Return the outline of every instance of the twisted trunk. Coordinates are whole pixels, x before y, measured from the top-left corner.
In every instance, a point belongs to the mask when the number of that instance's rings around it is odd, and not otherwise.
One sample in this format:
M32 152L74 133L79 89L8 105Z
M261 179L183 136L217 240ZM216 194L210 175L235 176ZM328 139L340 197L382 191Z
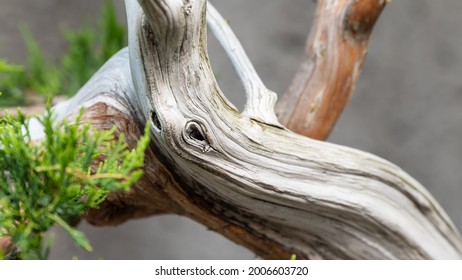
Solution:
M112 193L100 209L88 213L87 218L91 223L102 225L116 224L131 218L161 213L174 213L187 216L245 246L264 258L288 258L292 254L309 259L360 258L376 259L389 258L462 258L462 243L459 234L441 207L421 185L395 165L373 155L353 149L311 139L291 132L278 122L273 109L276 99L275 94L264 86L229 28L218 12L209 6L209 20L217 36L227 51L245 85L247 96L247 104L242 114L223 96L216 82L208 60L206 38L206 0L142 0L138 2L126 0L129 29L129 48L118 53L86 84L74 98L58 105L55 110L60 117L68 117L81 106L85 107L85 117L96 129L105 129L116 125L119 133L126 133L129 145L135 144L145 124L150 122L152 142L147 152L145 167L146 175L127 193ZM359 19L360 25L350 23L349 34L360 41L368 31ZM352 87L357 74L351 72L351 67L357 70L364 56L360 53L350 68L342 70L351 74L348 85ZM319 3L329 8L349 1L326 1ZM339 86L328 78L322 83L335 89ZM37 129L36 136L40 139L40 127L32 123ZM336 66L325 60L325 67Z

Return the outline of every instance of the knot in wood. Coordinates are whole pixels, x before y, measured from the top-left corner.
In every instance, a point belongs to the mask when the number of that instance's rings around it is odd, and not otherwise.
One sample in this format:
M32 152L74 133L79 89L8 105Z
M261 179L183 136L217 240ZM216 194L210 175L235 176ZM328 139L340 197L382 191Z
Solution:
M207 137L207 130L204 124L194 120L193 120L186 122L183 133L183 137L186 142L187 143L197 148L201 149L204 153L209 151L211 148L209 141Z

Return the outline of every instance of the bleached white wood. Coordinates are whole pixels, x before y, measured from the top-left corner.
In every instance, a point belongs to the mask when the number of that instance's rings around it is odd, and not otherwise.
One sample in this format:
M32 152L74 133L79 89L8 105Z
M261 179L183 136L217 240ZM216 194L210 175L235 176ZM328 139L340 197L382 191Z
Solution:
M129 112L127 105L133 103L136 95L133 86L128 57L128 48L124 48L115 55L102 66L92 77L73 97L54 106L53 110L56 117L54 122L58 123L65 118L69 118L78 114L81 108L87 108L99 102L104 103L129 115L136 112ZM33 141L38 141L44 137L43 127L36 117L30 119L29 128L31 135Z
M228 23L214 7L209 1L207 7L207 21L211 30L225 51L233 65L235 70L243 85L247 100L242 115L276 126L281 127L275 114L274 109L277 99L277 94L268 89L264 84L256 71L242 46L234 33Z
M240 113L227 101L217 85L207 57L204 0L140 0L141 7L135 1L126 0L129 29L129 55L124 49L104 66L74 98L55 108L60 117L68 116L80 106L103 102L123 112L142 126L146 121L151 123L152 144L151 148L181 183L182 192L199 206L213 219L201 221L223 233L214 223L218 219L243 230L235 233L237 237L248 234L270 242L272 248L263 248L247 243L249 248L268 258L274 252L284 251L297 254L297 258L414 259L462 259L462 243L460 235L444 211L423 186L395 165L374 155L354 149L306 138L275 125L271 120ZM248 63L234 63L243 76L248 77ZM268 113L267 103L251 103ZM189 209L181 212L194 218L197 210ZM172 193L167 187L160 192L167 197ZM256 96L250 91L247 98L251 99ZM230 56L244 59L246 55ZM238 40L232 39L230 44L235 45ZM137 188L150 191L142 186ZM176 201L180 205L185 201Z
M269 238L278 241L310 258L460 258L462 246L459 234L439 205L421 185L396 166L375 156L354 149L312 140L248 117L233 110L220 92L207 59L203 15L204 1L152 1L140 1L145 14L139 12L138 18L145 16L150 25L139 25L137 29L139 43L135 45L144 59L133 58L141 64L131 66L146 71L134 79L146 85L150 95L146 100L159 117L161 125L157 134L159 147L184 176L186 181L194 182L204 195L217 202L231 205L233 209L223 209L235 223L245 224ZM231 35L221 22L219 25L223 34ZM249 68L245 62L235 63L235 67ZM236 50L236 39L229 50ZM231 58L246 58L243 54ZM249 100L255 95L249 92ZM248 73L241 69L239 73Z

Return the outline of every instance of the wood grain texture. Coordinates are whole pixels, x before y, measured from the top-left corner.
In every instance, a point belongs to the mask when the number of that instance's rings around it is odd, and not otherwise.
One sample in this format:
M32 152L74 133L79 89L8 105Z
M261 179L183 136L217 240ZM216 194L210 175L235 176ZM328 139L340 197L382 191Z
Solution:
M460 235L441 207L420 184L398 167L374 155L350 148L314 140L294 133L285 128L239 113L220 91L210 66L207 53L205 16L206 4L205 0L142 0L138 2L126 0L129 28L129 50L122 50L101 69L74 98L58 105L55 109L60 117L71 116L81 106L85 107L85 120L91 122L96 129L106 129L116 124L119 133L124 133L130 146L134 146L145 124L150 123L152 141L147 152L144 177L127 193L113 193L100 209L88 213L87 219L98 225L116 224L131 218L163 213L174 213L187 216L245 246L263 258L287 260L292 253L301 259L462 259L462 243ZM31 126L40 138L40 128L32 121ZM271 109L261 105L262 110L271 115ZM255 98L256 92L248 91L249 98Z
M131 37L130 58L139 56L140 65L132 65L132 75L140 75L132 80L143 82L135 86L136 90L146 94L145 100L150 114L154 111L157 119L153 126L153 135L160 153L172 165L177 176L189 185L187 192L198 199L198 204L209 203L208 211L225 220L256 232L304 258L419 258L460 257L461 245L459 235L440 207L418 183L395 166L372 155L352 149L311 140L270 124L262 123L237 112L220 92L207 58L204 17L205 1L140 1L145 13L147 24L140 20L136 37ZM275 252L270 254L278 258Z

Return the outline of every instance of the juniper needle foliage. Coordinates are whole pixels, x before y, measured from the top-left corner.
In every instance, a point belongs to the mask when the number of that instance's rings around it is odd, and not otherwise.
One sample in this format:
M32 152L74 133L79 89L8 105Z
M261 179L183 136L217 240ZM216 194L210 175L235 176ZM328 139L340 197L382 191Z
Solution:
M46 241L46 231L56 224L68 232L78 245L89 251L91 247L88 241L82 233L71 227L68 223L84 214L88 209L97 207L106 197L109 192L126 190L141 177L145 150L149 142L147 129L135 149L130 150L125 143L122 134L116 139L114 130L104 131L91 131L89 125L80 124L80 116L73 124L66 121L57 124L50 108L39 120L44 129L45 137L41 142L32 141L26 117L19 112L17 117L8 116L0 120L0 236L10 236L20 259L46 259L49 247ZM0 259L5 255L0 254ZM95 166L95 162L101 162Z

